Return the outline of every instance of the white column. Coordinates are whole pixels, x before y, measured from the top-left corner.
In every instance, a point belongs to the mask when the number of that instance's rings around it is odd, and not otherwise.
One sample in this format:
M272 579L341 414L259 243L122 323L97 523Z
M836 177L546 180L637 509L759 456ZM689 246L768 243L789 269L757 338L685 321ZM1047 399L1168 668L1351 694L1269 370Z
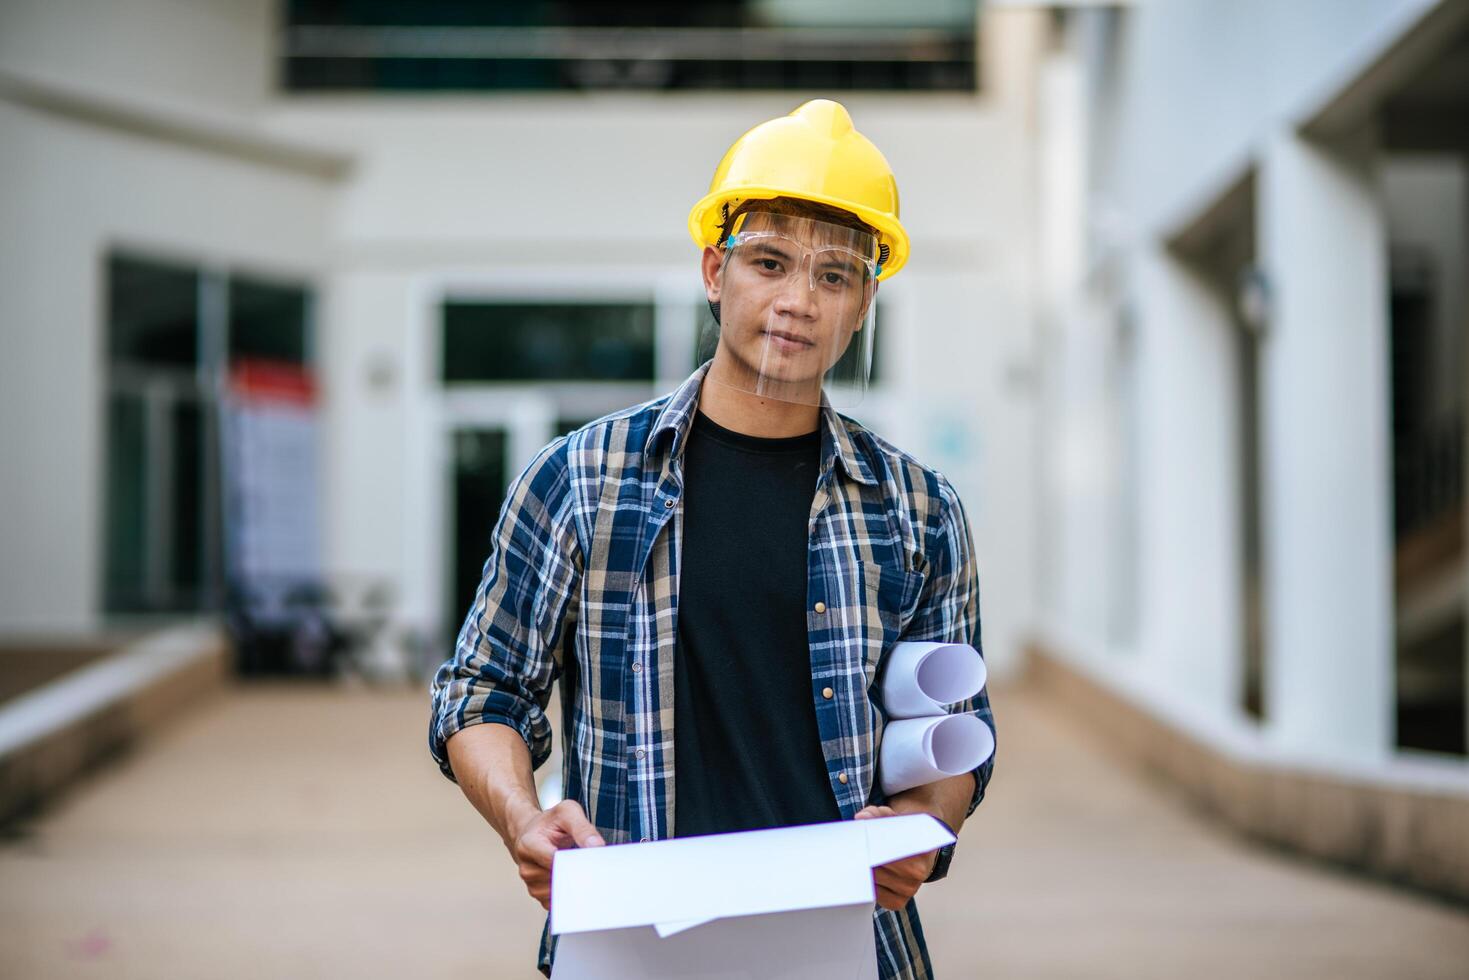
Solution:
M1171 705L1215 720L1235 716L1240 699L1241 640L1238 493L1238 464L1234 326L1224 297L1192 267L1157 244L1139 250L1132 291L1138 303L1137 375L1139 387L1138 484L1140 596L1145 597L1140 624L1141 649L1151 676Z
M1372 758L1388 753L1393 741L1393 621L1386 233L1375 180L1373 147L1366 139L1351 147L1327 147L1284 131L1271 138L1262 162L1258 218L1259 249L1271 290L1271 314L1262 363L1266 625L1265 711L1271 737L1283 748L1304 753Z

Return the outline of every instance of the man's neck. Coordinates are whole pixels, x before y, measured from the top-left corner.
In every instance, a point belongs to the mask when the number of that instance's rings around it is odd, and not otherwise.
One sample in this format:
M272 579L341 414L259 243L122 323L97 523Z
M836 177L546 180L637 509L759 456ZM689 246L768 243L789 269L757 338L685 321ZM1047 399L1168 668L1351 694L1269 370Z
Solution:
M794 403L767 398L715 381L706 376L700 390L698 410L724 428L747 435L764 438L782 438L807 434L819 428L820 406Z

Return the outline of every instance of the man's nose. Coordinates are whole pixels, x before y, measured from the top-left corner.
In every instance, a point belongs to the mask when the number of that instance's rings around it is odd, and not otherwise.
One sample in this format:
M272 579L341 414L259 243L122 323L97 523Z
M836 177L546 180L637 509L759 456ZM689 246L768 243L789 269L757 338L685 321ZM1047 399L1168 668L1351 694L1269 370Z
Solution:
M781 284L776 301L776 312L803 317L813 317L816 311L816 295L811 269L813 260L808 256L797 263Z

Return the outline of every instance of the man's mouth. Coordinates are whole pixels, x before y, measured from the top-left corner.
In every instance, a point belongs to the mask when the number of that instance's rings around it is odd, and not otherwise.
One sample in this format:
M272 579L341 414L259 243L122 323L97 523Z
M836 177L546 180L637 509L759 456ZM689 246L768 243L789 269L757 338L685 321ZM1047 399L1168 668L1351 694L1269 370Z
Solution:
M784 351L796 351L808 349L814 346L814 342L793 333L779 330L765 330L764 333L776 349Z

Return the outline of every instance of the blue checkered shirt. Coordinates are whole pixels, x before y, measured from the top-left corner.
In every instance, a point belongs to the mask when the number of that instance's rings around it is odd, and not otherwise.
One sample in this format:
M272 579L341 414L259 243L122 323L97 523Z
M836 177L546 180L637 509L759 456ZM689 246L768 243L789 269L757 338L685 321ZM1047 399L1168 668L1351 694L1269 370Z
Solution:
M546 446L509 488L493 537L493 548L453 656L438 669L431 685L430 753L452 780L444 742L457 731L479 723L502 723L521 733L537 768L551 755L551 728L546 712L553 681L562 680L563 794L581 805L608 844L670 838L675 833L674 680L682 521L682 460L707 363L671 394L592 422ZM873 691L885 655L899 639L979 643L979 591L970 532L959 498L945 478L831 408L823 396L820 470L810 511L807 601L810 683L830 788L844 820L883 797L873 778L885 717ZM874 909L879 974L886 979L932 977L915 901L898 911ZM975 713L994 728L988 698L984 692L952 710ZM981 802L993 760L978 768L969 813ZM549 972L555 939L543 930L539 967Z

